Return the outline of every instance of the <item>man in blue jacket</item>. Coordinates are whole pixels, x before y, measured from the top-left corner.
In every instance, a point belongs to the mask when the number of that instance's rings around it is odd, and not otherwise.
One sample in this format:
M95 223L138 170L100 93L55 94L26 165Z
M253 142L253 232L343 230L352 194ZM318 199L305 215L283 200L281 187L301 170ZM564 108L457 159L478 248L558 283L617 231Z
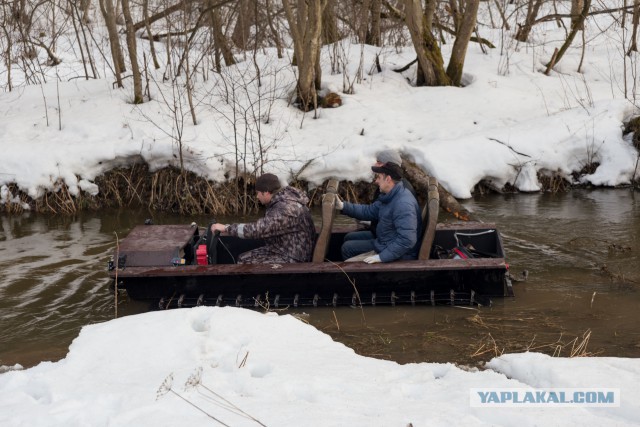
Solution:
M421 216L419 207L415 197L402 183L402 170L400 166L390 161L379 166L373 166L372 170L376 175L375 183L379 187L381 194L375 202L369 205L355 204L338 200L335 207L346 215L361 220L377 221L376 238L349 240L345 241L342 246L342 258L347 261L363 261L367 263L389 262L401 259L416 259L419 248L418 233L421 228Z

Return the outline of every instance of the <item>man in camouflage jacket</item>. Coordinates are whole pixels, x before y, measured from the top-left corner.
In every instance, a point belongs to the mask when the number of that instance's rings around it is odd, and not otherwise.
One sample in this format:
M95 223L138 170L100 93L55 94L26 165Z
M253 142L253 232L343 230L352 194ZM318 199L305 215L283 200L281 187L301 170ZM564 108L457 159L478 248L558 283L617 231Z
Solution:
M253 223L246 223L226 225L217 223L211 226L211 230L225 232L230 235L242 238L265 239L266 245L241 254L238 259L237 263L284 263L309 262L312 256L315 240L315 227L307 204L309 200L306 194L292 187L287 186L282 189L278 177L272 174L264 174L257 179L255 187L259 201L266 206L265 216Z

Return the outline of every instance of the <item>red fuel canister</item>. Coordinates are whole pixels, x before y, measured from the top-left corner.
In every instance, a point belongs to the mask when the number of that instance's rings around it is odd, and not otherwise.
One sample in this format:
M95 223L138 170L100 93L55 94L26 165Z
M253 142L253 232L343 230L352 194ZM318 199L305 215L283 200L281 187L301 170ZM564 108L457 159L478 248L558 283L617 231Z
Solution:
M199 245L197 249L196 248L197 264L200 265L207 265L207 250L206 245Z

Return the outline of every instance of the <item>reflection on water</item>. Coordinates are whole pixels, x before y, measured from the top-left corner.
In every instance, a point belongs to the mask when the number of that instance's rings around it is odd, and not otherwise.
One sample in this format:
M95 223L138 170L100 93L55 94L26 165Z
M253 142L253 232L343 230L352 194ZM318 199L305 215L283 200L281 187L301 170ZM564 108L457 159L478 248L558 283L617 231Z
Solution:
M377 307L364 309L308 309L303 315L310 323L363 354L405 362L434 361L476 364L503 352L531 350L566 356L586 350L586 354L633 357L640 355L640 333L636 325L640 318L640 206L639 195L629 190L575 190L570 193L555 195L546 194L479 197L465 202L465 207L487 222L496 223L502 234L513 276L526 269L529 273L528 281L514 283L516 298L493 301L492 307ZM34 215L0 216L0 365L20 364L30 366L44 360L57 360L65 355L69 345L83 325L106 321L114 317L114 297L106 275L106 262L118 238L124 237L130 229L152 215L147 212L113 212L80 215L74 218ZM149 305L121 298L117 308L120 316L148 311ZM152 214L156 224L195 221L205 226L210 218L184 218L163 214Z
M577 287L584 291L608 290L611 284L612 274L640 280L638 261L640 240L640 203L637 193L627 190L574 191L565 195L544 195L483 198L467 203L468 208L497 223L504 236L512 266L516 270L528 268L533 274L531 282L546 288L557 288L569 291Z

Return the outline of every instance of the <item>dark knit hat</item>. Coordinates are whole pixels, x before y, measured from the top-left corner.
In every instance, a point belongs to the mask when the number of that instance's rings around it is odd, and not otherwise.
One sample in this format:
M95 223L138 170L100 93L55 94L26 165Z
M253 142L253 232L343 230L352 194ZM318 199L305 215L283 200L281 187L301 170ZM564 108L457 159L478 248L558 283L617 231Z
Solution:
M281 188L281 185L278 177L273 174L267 173L262 175L256 180L255 187L256 191L264 192L268 192L272 193Z
M395 181L400 181L403 177L403 172L400 166L392 162L388 162L380 166L374 166L371 168L373 172L377 173L381 173L389 176Z

